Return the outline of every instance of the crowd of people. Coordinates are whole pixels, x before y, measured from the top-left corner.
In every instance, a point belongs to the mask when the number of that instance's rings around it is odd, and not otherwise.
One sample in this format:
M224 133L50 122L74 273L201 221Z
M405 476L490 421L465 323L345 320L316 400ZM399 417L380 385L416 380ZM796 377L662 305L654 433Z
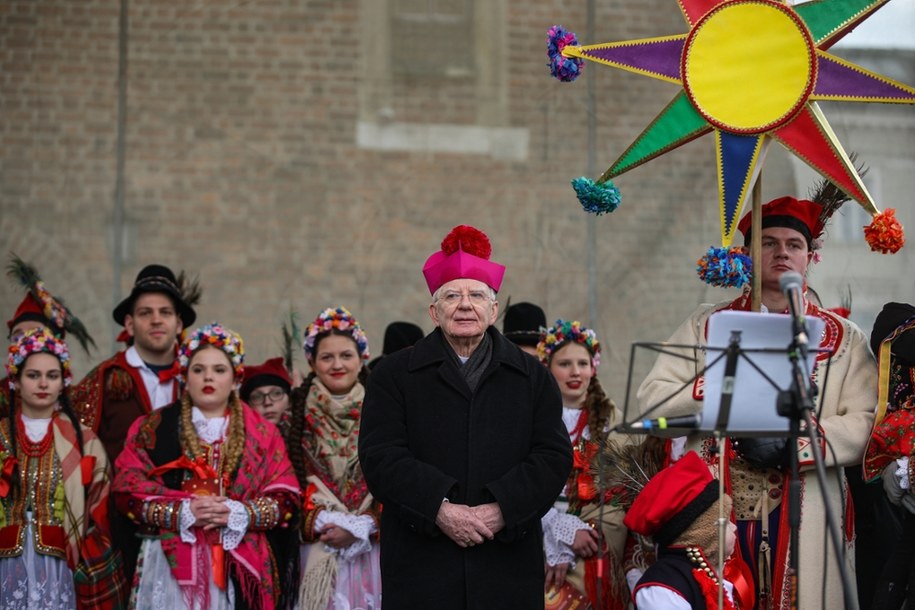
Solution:
M369 340L353 313L341 305L321 310L301 336L308 372L291 370L283 356L246 366L243 338L219 322L195 327L199 287L161 264L141 269L131 291L112 312L126 346L74 384L67 341L93 344L78 318L47 289L36 270L17 258L11 266L27 292L10 321L7 377L0 382L0 610L100 608L364 610L430 608L575 608L601 610L672 608L843 608L843 574L855 578L855 515L843 468L861 464L864 480L882 480L883 493L854 499L893 518L863 528L901 541L891 555L883 549L861 607L892 608L915 604L915 490L910 457L915 450L914 307L889 303L869 339L854 323L805 299L805 312L825 322L811 379L820 389L811 439L764 438L716 439L703 432L667 438L634 434L597 378L602 347L594 330L562 317L550 326L541 307L527 302L509 306L501 323L498 295L506 268L494 261L488 235L464 224L451 230L422 268L430 300L431 334L410 322L393 322L385 333L383 354L370 361ZM778 279L789 271L805 276L826 224L817 202L782 197L764 206L759 236L741 221L746 243L761 239L761 309L778 314L789 309ZM703 404L703 351L709 318L718 311L750 309L750 290L730 303L702 306L673 333L669 343L695 346L692 359L662 353L637 392L640 414L670 417L699 413ZM788 489L800 486L800 543L792 548ZM839 553L827 543L826 505L843 518ZM814 476L815 452L826 462L828 481ZM788 465L793 451L801 467L795 480Z

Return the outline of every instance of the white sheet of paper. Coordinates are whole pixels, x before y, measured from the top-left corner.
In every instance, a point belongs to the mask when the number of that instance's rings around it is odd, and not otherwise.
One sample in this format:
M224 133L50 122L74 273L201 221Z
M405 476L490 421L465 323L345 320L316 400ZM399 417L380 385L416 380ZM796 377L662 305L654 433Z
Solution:
M710 317L708 325L708 348L727 348L733 330L741 331L740 349L747 350L738 359L734 379L733 396L728 424L726 434L781 436L789 433L789 420L777 413L777 394L780 389L789 389L791 381L791 364L786 351L793 340L790 315L736 311L720 311ZM706 371L704 385L704 403L700 430L715 431L719 412L726 360L722 358ZM818 348L825 324L818 317L806 316L806 323L811 348ZM710 363L722 353L719 349L710 349L706 355L706 363ZM806 370L812 372L817 352L809 352ZM779 387L775 387L748 362L748 357ZM781 353L755 352L751 351L760 348L782 349Z

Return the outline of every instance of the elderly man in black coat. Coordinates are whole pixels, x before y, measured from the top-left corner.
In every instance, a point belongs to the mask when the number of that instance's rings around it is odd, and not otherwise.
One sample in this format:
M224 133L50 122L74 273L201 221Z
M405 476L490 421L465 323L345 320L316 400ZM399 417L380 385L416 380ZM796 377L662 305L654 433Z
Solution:
M360 462L371 491L383 505L381 520L381 561L384 607L396 609L532 609L544 607L544 563L540 519L554 501L568 478L572 461L571 446L561 418L561 398L556 383L544 367L505 338L492 326L499 310L495 297L505 268L489 261L489 241L481 231L464 226L455 228L442 244L442 251L431 255L423 271L434 299L428 311L437 328L413 347L385 357L369 377L359 441Z

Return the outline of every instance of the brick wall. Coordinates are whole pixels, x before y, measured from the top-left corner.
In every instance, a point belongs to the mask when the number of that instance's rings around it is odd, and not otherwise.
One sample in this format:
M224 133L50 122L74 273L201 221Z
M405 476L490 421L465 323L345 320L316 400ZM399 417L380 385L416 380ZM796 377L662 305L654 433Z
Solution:
M597 173L602 172L675 94L676 86L590 63L579 82L564 85L548 77L544 32L557 22L585 37L585 2L542 0L505 2L504 58L507 77L491 95L504 96L506 127L525 129L529 137L526 161L434 151L375 151L356 146L356 122L379 83L365 76L364 40L378 33L359 16L366 0L266 0L242 3L135 0L130 2L129 65L125 179L126 243L123 273L116 289L112 249L117 135L118 1L5 0L0 9L0 251L13 251L38 266L51 290L64 295L102 346L91 358L76 354L77 375L112 351L115 328L109 312L145 263L160 262L198 274L205 290L198 320L219 320L244 334L252 364L278 353L280 321L292 307L305 323L326 305L346 304L365 325L374 353L380 352L383 329L389 320L410 319L431 331L420 266L453 224L472 223L491 234L494 259L509 267L500 299L537 301L549 317L579 318L597 329L606 351L600 378L621 402L631 341L663 339L698 302L723 298L727 293L707 288L693 276L694 260L718 238L714 153L708 136L618 178L624 205L612 215L593 219L582 214L568 180L587 173L587 77L595 80L597 99ZM596 41L600 42L686 32L678 7L672 0L597 2ZM467 87L451 84L444 104L440 85L411 78L390 87L396 120L408 123L472 124ZM586 224L596 223L599 318L588 321ZM774 195L794 186L791 165L775 150L767 167L765 191ZM4 282L0 311L12 312L23 293Z

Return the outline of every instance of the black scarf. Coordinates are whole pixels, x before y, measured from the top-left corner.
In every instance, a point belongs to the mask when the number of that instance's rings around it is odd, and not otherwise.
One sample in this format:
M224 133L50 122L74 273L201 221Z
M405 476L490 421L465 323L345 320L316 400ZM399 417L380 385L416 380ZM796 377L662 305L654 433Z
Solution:
M492 358L492 341L488 333L484 332L481 342L472 353L467 361L462 364L460 359L445 337L442 332L442 339L452 360L456 365L465 381L473 393L480 381L484 372L490 363Z

